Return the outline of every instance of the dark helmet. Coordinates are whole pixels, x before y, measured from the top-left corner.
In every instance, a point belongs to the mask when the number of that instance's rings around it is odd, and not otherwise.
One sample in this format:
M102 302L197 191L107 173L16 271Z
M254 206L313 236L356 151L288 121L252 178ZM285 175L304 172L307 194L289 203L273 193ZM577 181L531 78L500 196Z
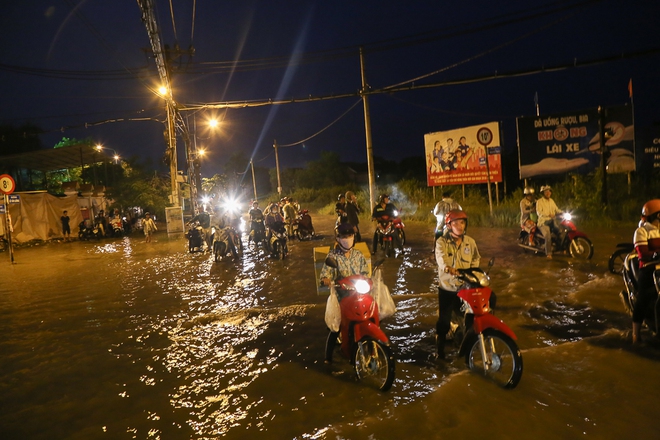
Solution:
M534 188L530 187L526 187L525 189L524 187L524 195L533 195L535 192Z
M339 201L343 198L345 198L344 194L339 194L337 198L338 202Z
M445 226L449 226L451 222L452 222L459 219L464 219L466 223L466 228L467 230L468 217L466 213L464 211L460 210L451 210L446 214L445 219Z
M353 236L355 232L354 229L353 225L349 223L343 223L335 227L336 238L343 238L351 236Z
M388 198L389 200L389 195L387 194L381 194L378 199L378 202L379 204L383 202L385 198Z

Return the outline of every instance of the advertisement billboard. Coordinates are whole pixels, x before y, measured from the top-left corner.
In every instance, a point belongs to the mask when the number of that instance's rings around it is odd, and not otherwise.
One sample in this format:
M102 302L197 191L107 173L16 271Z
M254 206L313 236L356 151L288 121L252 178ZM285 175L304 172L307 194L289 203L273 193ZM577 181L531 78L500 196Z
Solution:
M601 156L599 112L597 108L551 115L517 118L520 179L538 176L571 172L587 174L601 165ZM603 118L607 132L605 144L609 152L607 165L609 173L629 172L635 169L634 149L634 130L631 107L626 106L605 108Z
M444 131L425 134L424 138L426 162L427 182L428 186L435 186L465 184L477 184L502 181L500 130L497 121L484 124Z

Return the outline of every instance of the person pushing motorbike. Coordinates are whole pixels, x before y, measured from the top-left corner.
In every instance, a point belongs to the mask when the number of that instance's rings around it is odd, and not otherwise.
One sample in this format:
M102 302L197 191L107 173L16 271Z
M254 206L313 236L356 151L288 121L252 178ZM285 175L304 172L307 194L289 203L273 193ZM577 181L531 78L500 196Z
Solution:
M653 199L644 204L642 211L642 223L634 233L634 245L639 257L639 265L640 271L638 279L639 285L637 301L633 304L632 321L632 340L633 344L641 342L641 328L648 306L657 299L658 293L654 284L653 276L656 269L656 264L648 264L660 257L660 199Z
M454 277L460 272L456 269L479 267L481 257L475 240L466 234L468 223L468 216L463 210L450 210L445 217L445 233L436 240L435 256L438 267L439 281L440 285L438 291L439 318L436 324L436 340L438 357L444 360L444 352L446 335L450 328L451 316L452 311L460 300L457 295L461 283ZM490 302L492 309L495 304L495 296L493 292Z
M538 217L538 229L545 239L545 249L547 258L552 260L552 231L560 232L556 222L556 216L562 212L551 197L552 193L552 188L548 185L545 186L542 186L540 190L543 196L543 197L536 201L536 210Z
M525 228L529 234L529 242L530 246L533 245L533 235L531 232L533 225L527 221L529 220L535 224L537 219L536 210L536 201L534 197L535 189L527 186L524 190L524 196L520 203L520 210L521 214L520 221L521 228Z
M364 255L358 250L354 248L354 227L349 223L344 223L339 225L335 229L335 247L330 251L335 258L337 264L337 268L330 267L326 264L323 265L320 275L320 284L329 286L337 280L353 275L359 274L365 276L369 276L369 271L368 264ZM325 352L331 354L334 348L339 332L333 332L333 337L328 337L328 345ZM324 359L326 363L332 363L332 357ZM339 302L343 298L339 296Z

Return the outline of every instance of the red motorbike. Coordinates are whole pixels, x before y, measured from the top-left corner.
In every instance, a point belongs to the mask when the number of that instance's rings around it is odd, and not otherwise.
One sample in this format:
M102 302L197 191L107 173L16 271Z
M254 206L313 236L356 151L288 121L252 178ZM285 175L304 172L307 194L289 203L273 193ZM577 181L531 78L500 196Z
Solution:
M335 288L340 298L341 321L340 328L341 351L342 355L348 358L353 366L358 379L383 391L389 390L393 383L395 375L395 359L393 355L389 340L380 327L378 307L371 294L373 285L371 279L360 275L354 275L335 281ZM330 339L335 335L331 332L328 336L328 342L326 346L326 359L332 358L331 350L334 345ZM326 260L327 266L336 267L336 260L330 256Z
M502 321L491 313L489 301L492 293L490 286L490 279L485 271L479 268L459 269L459 273L456 277L464 283L456 295L462 300L460 305L452 313L451 328L447 336L453 340L455 344L459 345L459 356L464 356L466 364L470 370L480 373L491 379L504 388L515 388L521 379L523 370L523 362L521 353L516 343L517 338L513 331ZM494 259L490 259L488 268L492 267Z
M399 216L399 212L395 210L394 213L394 217L392 221L398 237L398 241L400 244L400 251L405 244L406 240L404 228L406 227Z
M376 230L377 238L385 253L386 257L394 257L395 249L396 248L401 252L403 252L403 239L405 242L405 235L403 232L403 224L398 217L391 217L387 215L383 215L377 219L377 223Z
M594 248L592 243L585 233L578 230L572 220L572 215L564 212L561 216L559 231L551 232L551 238L554 252L561 252L568 251L573 258L580 259L589 259L593 256ZM523 226L518 238L518 245L528 250L545 253L545 239L538 229L536 224L528 219Z

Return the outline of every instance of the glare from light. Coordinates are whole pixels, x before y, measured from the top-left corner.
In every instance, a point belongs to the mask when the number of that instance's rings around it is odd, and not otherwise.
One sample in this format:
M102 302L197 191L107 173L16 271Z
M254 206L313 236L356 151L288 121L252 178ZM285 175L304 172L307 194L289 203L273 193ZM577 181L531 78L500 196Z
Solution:
M217 119L210 119L208 123L208 124L211 128L215 128L218 127L219 123Z
M572 219L572 215L569 213L564 213L563 215L564 219L570 221Z
M159 89L159 93L163 96L165 96L167 93L167 88L165 86L161 86Z
M204 156L206 153L205 149L202 148L197 150L197 154L200 156Z
M365 280L360 279L355 282L355 288L357 292L361 294L365 294L369 292L370 288L369 283Z
M208 196L204 196L203 198L202 196L202 203L206 205L207 204L210 202L210 198Z
M94 147L100 152L103 148L102 145L98 144Z

